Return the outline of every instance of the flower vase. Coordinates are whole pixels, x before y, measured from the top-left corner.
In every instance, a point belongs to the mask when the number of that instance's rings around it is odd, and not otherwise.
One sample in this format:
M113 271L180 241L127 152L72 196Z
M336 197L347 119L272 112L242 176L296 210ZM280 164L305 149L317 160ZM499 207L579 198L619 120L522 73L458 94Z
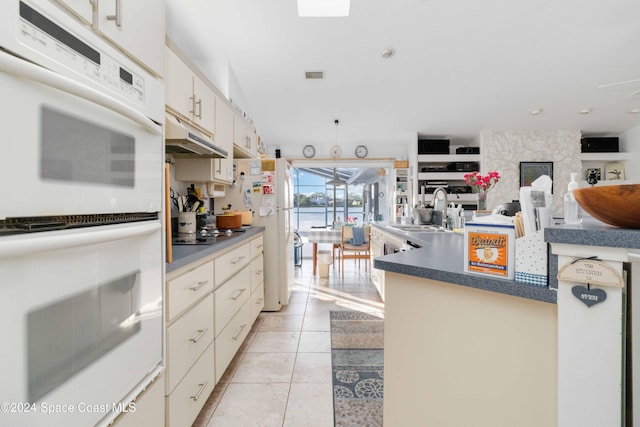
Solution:
M477 194L477 210L486 210L486 198L487 194L484 192L480 192L478 193Z

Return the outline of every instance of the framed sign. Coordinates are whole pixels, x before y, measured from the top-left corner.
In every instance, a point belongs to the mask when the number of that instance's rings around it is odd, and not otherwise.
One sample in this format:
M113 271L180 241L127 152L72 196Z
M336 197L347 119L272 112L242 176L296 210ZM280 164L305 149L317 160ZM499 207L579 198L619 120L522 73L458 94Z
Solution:
M541 176L546 175L550 177L553 181L553 162L520 162L520 187L527 186L531 186L531 183Z

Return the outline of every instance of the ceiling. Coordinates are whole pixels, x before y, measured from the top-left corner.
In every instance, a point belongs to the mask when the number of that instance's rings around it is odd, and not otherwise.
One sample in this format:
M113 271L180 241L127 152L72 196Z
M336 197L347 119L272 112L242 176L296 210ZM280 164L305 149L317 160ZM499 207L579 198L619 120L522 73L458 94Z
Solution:
M387 152L421 135L450 138L462 142L476 138L482 130L534 130L577 129L590 136L617 135L640 124L640 115L627 112L640 106L640 95L627 96L640 89L640 80L598 88L602 85L640 79L640 1L632 0L352 0L349 18L298 18L295 0L167 0L167 35L214 81L227 80L232 83L220 90L247 112L267 144L276 144L285 151L308 144L329 145L337 142L344 147L366 144L369 148L369 156ZM324 80L305 80L304 71L325 71ZM396 51L390 59L383 59L380 52L389 47ZM229 77L215 76L228 65ZM540 115L530 112L541 108ZM333 123L340 119L339 130ZM578 113L589 108L590 114Z

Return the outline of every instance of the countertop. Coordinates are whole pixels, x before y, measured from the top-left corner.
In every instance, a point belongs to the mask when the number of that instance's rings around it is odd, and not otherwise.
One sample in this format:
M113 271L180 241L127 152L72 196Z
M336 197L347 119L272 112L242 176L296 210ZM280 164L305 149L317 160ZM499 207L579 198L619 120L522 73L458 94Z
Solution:
M583 218L583 223L578 225L570 225L564 224L545 229L545 241L552 243L561 243L581 245L619 248L640 249L640 229L624 229L608 225L591 217Z
M233 236L223 241L208 245L172 245L173 255L173 262L166 265L166 272L168 273L189 264L197 261L202 258L215 253L245 240L249 240L266 229L260 226L252 226L244 228L246 232L237 233Z
M519 283L512 280L501 279L471 274L464 272L464 235L451 232L435 232L427 234L423 233L414 237L410 231L403 231L394 229L386 224L371 224L380 230L409 240L422 246L421 248L375 258L374 267L383 270L475 288L550 303L556 303L556 291L552 289Z
M409 240L422 246L421 248L376 258L374 260L374 266L379 269L461 285L556 304L556 290L553 286L554 280L550 280L551 288L531 286L513 281L465 273L463 264L464 252L464 235L448 232L423 233L415 234L411 232L395 229L386 223L377 223L372 225L387 233ZM593 246L640 249L640 229L620 229L606 224L587 216L580 225L558 225L545 229L545 241L549 243L560 243ZM552 256L551 258L550 275L555 273Z

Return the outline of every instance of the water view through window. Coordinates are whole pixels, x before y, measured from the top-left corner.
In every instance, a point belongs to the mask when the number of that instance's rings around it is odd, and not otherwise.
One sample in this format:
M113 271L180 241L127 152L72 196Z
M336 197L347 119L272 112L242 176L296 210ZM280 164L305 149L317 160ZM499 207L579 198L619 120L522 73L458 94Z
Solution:
M347 218L357 218L357 223L362 224L365 218L364 211L364 186L360 184L349 184L335 188L335 198L334 194L334 186L326 184L331 179L313 173L308 170L294 169L293 185L294 189L294 208L293 212L294 228L298 230L306 230L312 227L331 226L334 220L334 208L336 220L343 221Z

